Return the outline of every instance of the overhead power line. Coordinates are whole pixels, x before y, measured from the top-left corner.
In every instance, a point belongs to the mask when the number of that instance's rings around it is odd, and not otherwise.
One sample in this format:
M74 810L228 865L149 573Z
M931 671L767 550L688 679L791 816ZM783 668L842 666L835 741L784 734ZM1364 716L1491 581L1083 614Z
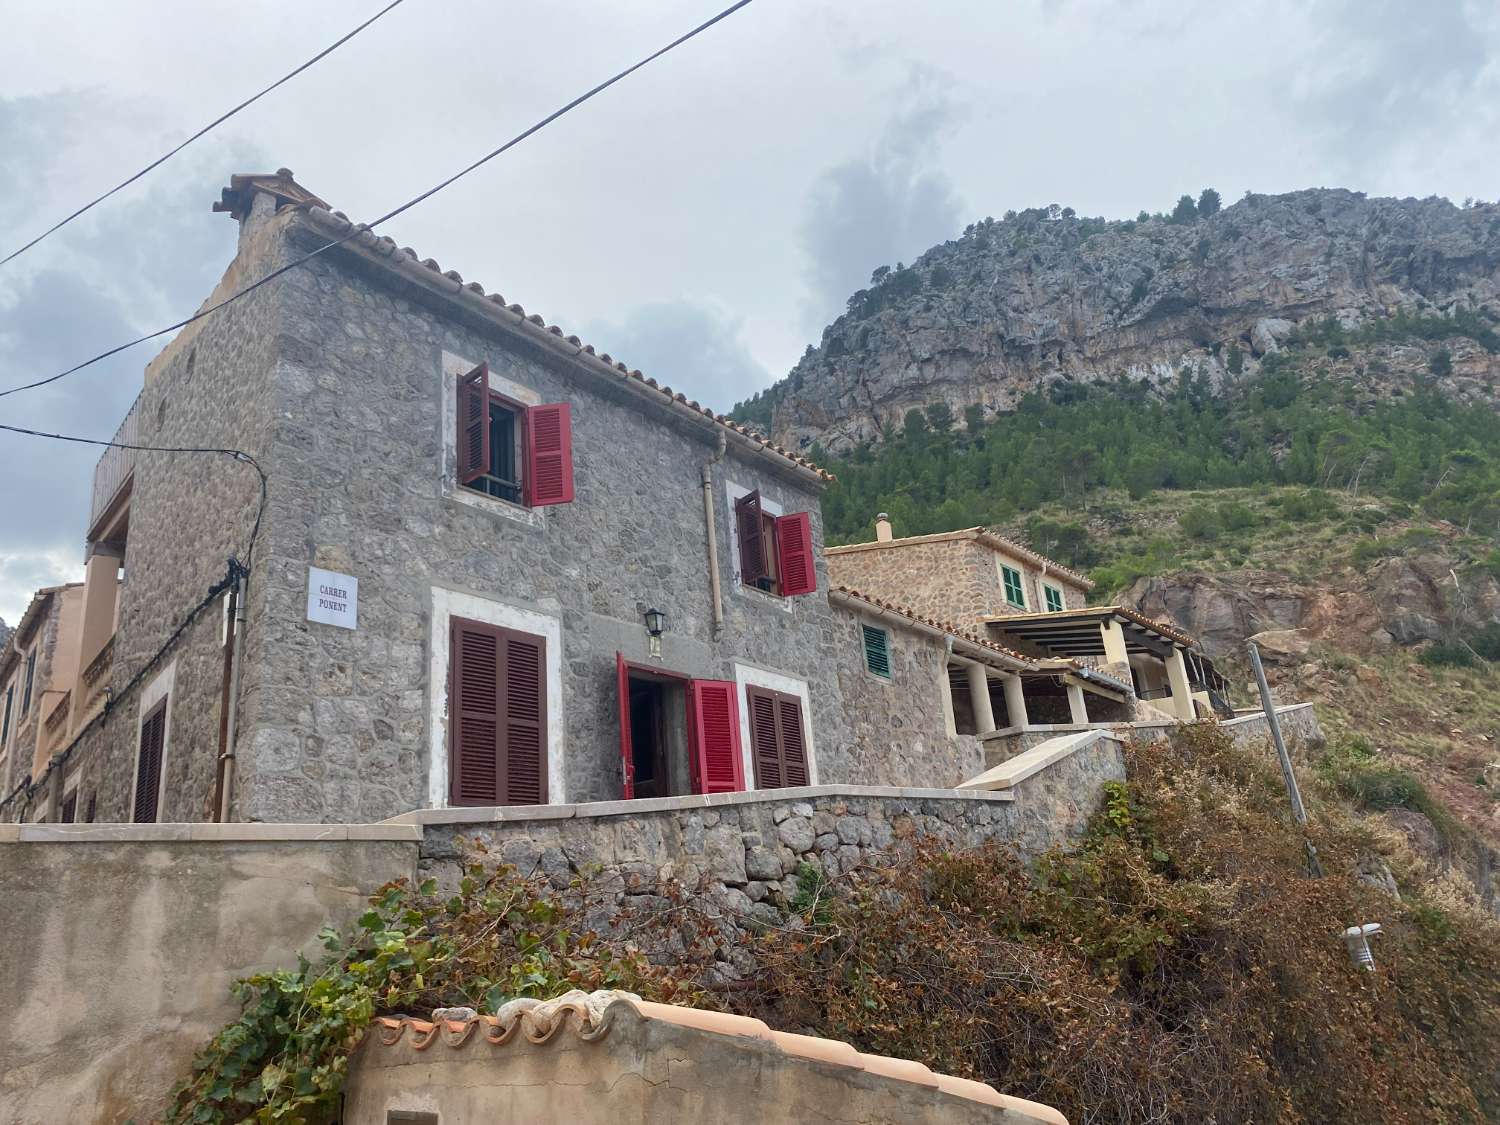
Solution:
M127 349L169 333L210 315L282 275L305 264L319 255L379 226L429 198L541 130L551 123L620 81L750 4L753 0L738 1L659 49L573 99L501 145L459 171L368 224L355 224L348 233L275 270L218 302L179 322L112 348L57 374L0 392L1 397L52 383Z
M192 143L228 119L311 67L396 7L405 0L393 0L389 4L317 54L251 97L240 103L131 176L78 209L2 259L0 265L8 263L98 204L155 169Z
M253 558L253 554L267 499L268 476L255 457L244 451L232 448L159 446L117 442L42 431L1 423L0 430L30 436L94 446L149 452L223 455L251 466L259 477L259 503L247 546L245 566L247 570Z

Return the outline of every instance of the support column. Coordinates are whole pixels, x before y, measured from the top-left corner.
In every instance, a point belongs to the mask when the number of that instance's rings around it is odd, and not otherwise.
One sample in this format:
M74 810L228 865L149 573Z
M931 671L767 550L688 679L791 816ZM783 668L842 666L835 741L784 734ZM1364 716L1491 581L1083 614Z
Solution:
M1110 664L1122 664L1128 666L1128 654L1124 634L1119 622L1112 619L1101 624L1102 643L1104 648L1104 660Z
M1089 721L1087 711L1084 691L1079 684L1069 682L1067 686L1067 696L1069 704L1071 722L1075 725L1088 725Z
M1192 722L1196 720L1196 713L1192 700L1192 694L1182 649L1174 645L1169 655L1165 660L1174 712L1181 722Z
M948 664L946 662L940 667L941 685L940 699L942 703L947 732L951 735L957 735L955 710Z
M1019 675L1006 675L1003 680L1004 696L1011 726L1025 730L1030 726L1025 704L1023 683Z
M967 666L968 685L978 734L983 735L997 730L988 689L988 677L984 665L972 663Z

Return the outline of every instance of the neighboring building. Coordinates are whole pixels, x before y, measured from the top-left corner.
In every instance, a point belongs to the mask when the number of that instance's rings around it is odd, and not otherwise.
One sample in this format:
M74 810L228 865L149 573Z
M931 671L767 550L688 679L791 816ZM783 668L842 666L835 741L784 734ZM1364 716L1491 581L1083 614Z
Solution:
M111 689L107 712L70 747L67 769L82 770L102 820L372 821L420 807L568 802L859 780L843 715L817 499L827 474L430 261L364 233L183 330L147 368L144 389L120 428L128 444L242 449L266 475L265 502L254 466L228 458L111 448L96 471L83 616L83 660ZM286 173L234 177L221 205L241 224L238 253L211 301L352 230ZM246 601L230 610L244 567Z
M1093 585L1086 577L1020 544L979 528L903 538L894 537L889 519L883 513L876 520L876 540L826 549L831 580L836 586L859 590L865 597L894 604L909 613L954 622L950 629L973 631L1035 666L1011 677L989 707L974 707L974 721L989 763L1059 732L1129 722L1157 725L1234 714L1227 704L1227 684L1192 638L1168 623L1152 621L1123 606L1088 607L1087 596ZM969 680L968 670L953 674L952 699ZM960 703L956 729L962 731L965 707Z
M29 780L42 777L55 753L66 746L72 731L71 718L78 663L83 596L81 583L39 589L0 652L0 796L7 795ZM58 788L33 809L32 818L71 821L82 818L75 790Z

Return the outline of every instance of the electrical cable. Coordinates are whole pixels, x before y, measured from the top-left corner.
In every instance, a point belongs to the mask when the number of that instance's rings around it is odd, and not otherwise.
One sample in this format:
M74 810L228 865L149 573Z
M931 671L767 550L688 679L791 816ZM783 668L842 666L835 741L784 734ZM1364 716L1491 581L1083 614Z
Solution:
M98 204L147 174L189 145L228 119L311 67L403 2L405 0L393 0L388 5L313 57L256 94L240 103L205 126L141 170L78 209L27 243L0 260L0 266L8 263Z
M53 376L0 391L0 398L52 383L129 348L174 331L212 314L284 274L409 210L533 135L573 109L748 5L753 0L738 1L676 39L570 101L492 151L441 182L367 224L355 224L348 233L271 272L237 292L177 323L112 348Z

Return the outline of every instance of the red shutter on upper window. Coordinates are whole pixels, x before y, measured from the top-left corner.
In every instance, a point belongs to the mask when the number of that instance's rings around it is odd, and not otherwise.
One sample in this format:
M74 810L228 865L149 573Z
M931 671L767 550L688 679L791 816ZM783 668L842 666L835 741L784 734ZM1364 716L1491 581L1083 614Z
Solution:
M454 618L452 626L449 714L450 736L450 802L454 805L492 805L498 802L501 716L501 632L496 627Z
M737 708L736 685L728 681L692 680L688 686L688 701L693 789L695 793L738 792L745 788Z
M741 578L742 583L753 585L767 575L766 553L762 523L761 499L758 491L753 491L735 501L735 511Z
M503 794L500 803L510 805L547 803L547 768L545 642L543 637L503 630L504 663Z
M132 819L134 823L155 823L158 817L167 702L163 700L142 723Z
M628 666L622 654L617 651L616 658L617 686L618 699L617 704L620 735L620 748L622 759L622 783L623 799L629 800L635 797L633 750L630 713L630 686Z
M779 517L776 522L777 533L778 565L782 595L789 596L806 594L816 591L816 574L809 512L800 512Z
M571 450L571 406L567 403L532 406L527 411L526 438L527 442L526 481L529 505L536 507L568 503L574 500L574 483Z
M467 484L489 472L491 460L490 439L488 366L481 364L472 371L458 379L457 407L457 428L458 476L460 484Z

